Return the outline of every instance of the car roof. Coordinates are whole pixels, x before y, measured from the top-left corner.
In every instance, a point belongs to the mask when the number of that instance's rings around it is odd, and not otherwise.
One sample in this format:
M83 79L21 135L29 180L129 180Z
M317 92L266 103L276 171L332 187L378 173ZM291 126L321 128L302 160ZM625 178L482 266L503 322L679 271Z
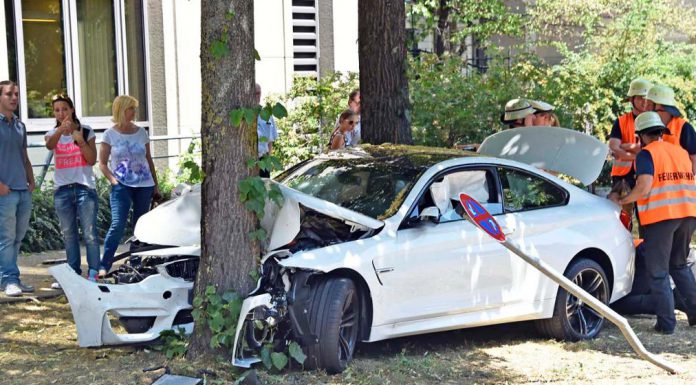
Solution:
M463 150L422 146L385 144L379 145L362 144L356 147L350 147L320 155L316 158L331 159L361 159L373 161L376 159L389 159L406 158L413 164L422 167L429 167L446 160L465 157L481 157L477 153Z

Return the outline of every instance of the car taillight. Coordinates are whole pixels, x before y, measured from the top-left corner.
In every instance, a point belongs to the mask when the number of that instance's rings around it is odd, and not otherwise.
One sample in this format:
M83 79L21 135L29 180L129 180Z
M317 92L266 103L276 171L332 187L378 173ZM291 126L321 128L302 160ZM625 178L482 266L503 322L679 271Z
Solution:
M626 211L622 210L620 213L620 220L624 227L630 232L632 231L632 224L633 226L632 219L632 215Z

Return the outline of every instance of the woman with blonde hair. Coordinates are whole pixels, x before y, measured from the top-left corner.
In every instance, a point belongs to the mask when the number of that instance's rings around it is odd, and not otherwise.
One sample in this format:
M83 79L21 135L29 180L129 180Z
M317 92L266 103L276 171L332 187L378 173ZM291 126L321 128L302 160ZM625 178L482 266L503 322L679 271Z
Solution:
M330 139L330 149L332 150L341 149L346 147L346 135L354 129L357 122L357 115L353 110L347 109L340 114L339 119L339 123L338 127L334 131Z
M115 98L112 108L112 121L116 124L104 132L99 154L99 168L112 185L110 195L111 217L111 224L106 236L101 264L100 275L106 275L113 264L113 258L126 226L129 210L133 206L133 213L132 222L134 226L141 215L149 210L153 195L159 195L156 172L150 150L148 132L143 128L138 126L133 123L138 105L137 99L127 95L122 95Z

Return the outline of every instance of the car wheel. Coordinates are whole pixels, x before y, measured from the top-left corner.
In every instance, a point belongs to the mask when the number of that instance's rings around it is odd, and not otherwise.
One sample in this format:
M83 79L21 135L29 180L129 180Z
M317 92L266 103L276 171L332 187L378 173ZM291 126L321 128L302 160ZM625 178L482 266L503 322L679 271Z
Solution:
M581 300L559 286L552 318L536 321L536 325L540 332L552 338L562 340L575 341L595 338L602 328L604 323L604 317ZM591 295L607 305L609 299L609 283L602 267L597 263L588 259L579 259L571 264L566 271L565 276Z
M309 368L317 368L324 369L329 373L339 373L345 370L352 359L357 340L360 315L360 301L355 284L348 278L328 277L312 284L312 297L309 316L310 330L318 339L318 343L306 348L307 358L305 366Z

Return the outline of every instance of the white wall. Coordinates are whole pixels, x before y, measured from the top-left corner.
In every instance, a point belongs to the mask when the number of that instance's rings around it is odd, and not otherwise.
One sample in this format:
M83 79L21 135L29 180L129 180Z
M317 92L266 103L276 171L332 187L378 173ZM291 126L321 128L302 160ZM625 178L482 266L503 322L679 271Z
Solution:
M7 56L8 49L7 45L6 34L3 32L6 31L6 25L5 10L4 5L0 5L0 31L2 31L0 38L0 53L5 53L0 55L0 80L7 80L9 77L9 73L8 54ZM9 79L15 81L17 79Z
M263 96L273 93L279 94L288 92L292 84L293 55L292 48L292 2L288 0L254 0L254 30L255 46L261 59L255 63L256 81L262 88Z
M163 0L162 5L165 66L166 110L167 135L189 135L200 132L201 120L201 82L200 61L201 11L199 2L185 1ZM180 153L187 150L189 141L185 140L168 140L169 153ZM175 166L177 162L173 157L170 161L170 166Z
M321 1L333 1L334 51L334 55L335 71L346 72L359 72L358 49L358 0L318 0Z

